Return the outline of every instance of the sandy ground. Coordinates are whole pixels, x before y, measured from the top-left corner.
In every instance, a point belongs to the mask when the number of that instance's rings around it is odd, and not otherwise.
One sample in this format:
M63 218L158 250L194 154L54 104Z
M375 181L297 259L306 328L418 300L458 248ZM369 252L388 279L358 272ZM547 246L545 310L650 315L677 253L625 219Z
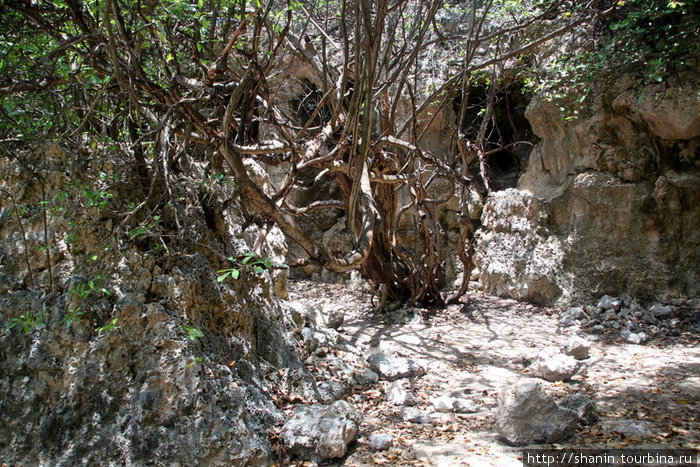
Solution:
M469 414L431 413L429 425L402 422L401 409L386 402L383 389L394 383L382 382L360 388L346 398L365 413L359 435L348 456L336 465L521 466L522 448L511 447L498 440L493 423L501 390L528 376L527 360L547 345L561 346L574 334L592 338L578 327L559 326L559 310L537 307L529 304L472 292L459 304L437 312L415 309L413 315L400 312L387 317L372 312L371 296L342 285L295 281L290 284L291 298L305 306L339 304L345 309L345 323L340 329L343 339L362 353L375 352L427 360L427 375L401 383L418 397L417 408L431 412L433 398L461 390L477 404L478 412ZM568 448L594 447L611 448L627 447L700 448L700 350L695 326L681 323L679 331L636 346L617 338L604 338L592 341L590 356L570 383L540 381L546 391L558 399L575 392L584 392L596 402L600 416L600 422L590 427L580 427L574 437L555 447ZM603 422L615 419L645 420L654 424L653 434L642 439L604 431ZM387 451L373 452L367 445L367 438L378 431L395 435L394 446Z

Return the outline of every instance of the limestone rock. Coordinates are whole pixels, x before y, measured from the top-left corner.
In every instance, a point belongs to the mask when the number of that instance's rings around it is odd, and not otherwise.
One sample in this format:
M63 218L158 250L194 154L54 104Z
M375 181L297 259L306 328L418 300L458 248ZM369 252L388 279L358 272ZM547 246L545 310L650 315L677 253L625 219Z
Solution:
M371 369L381 376L381 378L390 381L394 381L403 378L412 378L424 375L426 371L423 363L417 360L400 357L389 356L381 354L372 354L367 359Z
M578 416L573 410L558 406L553 399L544 393L539 384L529 381L522 381L506 389L500 399L496 423L496 427L500 437L512 445L519 446L536 443L552 443L562 441L573 434L578 424Z
M371 449L375 451L381 451L389 449L393 443L394 439L393 435L385 433L376 433L369 436L368 443Z
M565 354L573 357L578 360L588 359L591 346L589 341L581 337L577 336L572 336L567 342L562 349Z
M326 459L332 459L342 457L346 454L348 444L354 440L357 434L360 416L356 409L347 402L341 400L329 405L315 404L311 406L302 405L297 407L293 415L283 426L281 436L287 448L298 456L304 459L319 462Z
M417 400L413 393L402 388L396 385L392 385L385 389L385 394L387 401L391 403L396 406L409 406L417 404Z
M414 407L403 407L401 414L403 421L419 424L425 424L429 423L430 419L428 414L422 410L418 409Z
M544 349L540 352L532 363L529 368L533 375L552 382L559 381L569 381L579 368L579 364L574 357L568 355L562 354L558 348L552 346Z
M431 400L431 402L436 411L444 413L454 412L454 399L450 397L446 396L440 396Z
M582 393L575 393L568 396L558 404L562 407L568 408L574 411L583 425L593 425L598 419L598 412L595 403L586 395Z

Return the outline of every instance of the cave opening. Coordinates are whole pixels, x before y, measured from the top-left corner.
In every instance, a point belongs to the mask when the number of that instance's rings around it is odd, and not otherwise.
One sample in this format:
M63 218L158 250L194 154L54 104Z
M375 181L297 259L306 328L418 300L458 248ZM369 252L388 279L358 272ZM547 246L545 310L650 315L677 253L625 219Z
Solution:
M519 179L526 165L531 149L538 140L524 114L531 97L523 89L523 83L516 81L506 84L501 84L494 97L493 114L487 125L484 144L487 167L491 188L496 191L516 187ZM475 83L470 86L462 130L468 139L475 140L487 105L489 90L489 85L485 83ZM453 101L455 113L459 115L463 100L461 95ZM478 164L472 164L473 175L478 175Z

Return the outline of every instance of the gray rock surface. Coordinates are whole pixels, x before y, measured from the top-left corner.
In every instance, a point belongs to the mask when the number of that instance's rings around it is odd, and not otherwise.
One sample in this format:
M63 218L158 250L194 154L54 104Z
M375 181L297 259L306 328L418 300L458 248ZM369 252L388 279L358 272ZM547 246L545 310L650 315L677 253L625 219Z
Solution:
M568 408L574 411L583 425L592 425L598 421L598 411L594 402L586 394L580 393L576 393L568 396L559 403L560 407Z
M565 354L573 357L578 360L588 359L591 346L589 341L581 337L577 336L572 336L567 342L562 349Z
M371 435L368 439L368 444L372 450L377 451L381 451L389 449L392 445L394 441L394 436L390 434L384 433L376 433Z
M329 405L315 404L310 406L302 405L297 407L293 415L283 426L281 436L286 447L296 455L306 460L318 462L328 459L340 458L346 454L348 445L356 438L360 419L360 415L356 409L347 402L341 400Z
M417 360L391 356L380 354L373 354L366 358L371 369L378 374L383 379L390 381L394 381L403 378L412 378L422 376L426 371L424 364Z
M413 393L397 385L391 385L385 389L385 396L387 400L394 405L398 406L413 405L417 404L417 400Z
M424 411L414 407L405 407L402 409L401 416L404 421L419 424L426 424L430 422L429 415Z
M454 412L454 398L447 396L439 396L431 400L431 403L435 410L439 412L445 413Z
M558 348L552 346L544 349L539 353L529 367L531 374L551 382L558 381L569 381L578 370L579 364L575 358L569 355L562 354Z
M578 424L578 416L573 410L558 406L552 398L546 395L538 383L526 380L506 389L500 398L496 422L496 428L500 437L510 444L517 446L522 446L535 443L552 443L564 440L573 434Z
M274 455L265 431L284 420L264 387L268 384L315 399L316 382L304 366L288 330L300 328L294 311L280 307L275 295L284 293L286 271L242 272L238 279L217 282L217 271L232 266L225 258L251 252L260 229L253 225L242 232L241 206L232 184L218 184L215 191L203 165L183 154L179 162L188 168L172 178L172 207L163 210L160 224L145 210L130 220L121 215L143 200L144 193L135 188L133 165L114 151L106 162L96 151L85 165L83 156L52 145L36 152L45 168L41 187L2 157L0 167L19 204L33 206L42 201L42 189L48 199L56 200L46 228L55 243L51 248L53 292L48 293L48 272L45 256L33 253L42 245L43 224L23 219L34 282L29 280L21 235L15 222L0 222L0 252L2 272L0 302L0 460L10 465L195 465L206 459L209 465L270 465ZM286 252L284 236L274 227L261 245L261 254L281 262ZM24 334L19 328L8 329L11 320L29 311L42 318L43 323ZM204 214L229 200L233 200L214 222ZM127 232L151 223L150 233L129 239ZM86 206L87 193L104 201L104 206ZM156 249L161 234L167 243L168 253ZM251 165L251 174L265 178L265 173ZM6 204L0 204L0 219L7 219ZM184 228L176 229L175 215Z
M541 139L531 154L515 188L491 193L483 209L482 227L477 235L475 262L481 273L480 282L488 292L545 304L567 304L597 299L604 295L642 297L646 300L660 301L678 297L697 297L700 293L700 229L688 230L687 226L700 224L700 211L689 207L700 205L700 175L697 170L700 123L696 96L700 85L696 80L674 79L645 89L642 97L630 77L621 77L618 81L596 90L594 101L601 103L572 122L562 119L558 106L541 98L532 99L525 113L535 134ZM660 144L665 139L672 149Z

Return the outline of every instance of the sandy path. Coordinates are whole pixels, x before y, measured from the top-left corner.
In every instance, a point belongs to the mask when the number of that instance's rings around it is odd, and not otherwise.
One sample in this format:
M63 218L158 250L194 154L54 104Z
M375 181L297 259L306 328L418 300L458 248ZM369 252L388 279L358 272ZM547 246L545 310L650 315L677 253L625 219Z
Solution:
M525 360L547 345L563 345L569 337L580 332L577 327L563 328L559 326L558 311L472 292L467 303L451 307L427 318L425 310L417 310L413 319L400 311L387 318L370 313L369 296L340 285L297 282L291 285L293 299L305 305L342 304L347 317L341 331L342 338L362 354L375 352L428 360L428 374L411 381L402 381L419 399L418 408L431 412L433 398L461 390L475 402L478 410L471 414L431 413L431 423L420 425L401 421L401 407L393 407L385 399L383 389L394 383L383 382L363 388L348 398L365 413L357 444L342 465L423 465L450 466L469 465L520 466L520 448L509 447L496 438L492 425L501 390L528 375ZM551 383L541 380L548 393L558 397L574 392L585 392L597 403L601 418L599 424L581 428L563 447L603 447L642 446L699 448L700 435L700 353L696 333L683 332L675 339L636 345L623 342L602 340L592 342L591 355L577 375L568 383ZM629 438L603 431L601 422L616 418L647 420L655 425L654 434L644 439ZM395 434L394 448L383 452L372 452L364 441L375 431Z

